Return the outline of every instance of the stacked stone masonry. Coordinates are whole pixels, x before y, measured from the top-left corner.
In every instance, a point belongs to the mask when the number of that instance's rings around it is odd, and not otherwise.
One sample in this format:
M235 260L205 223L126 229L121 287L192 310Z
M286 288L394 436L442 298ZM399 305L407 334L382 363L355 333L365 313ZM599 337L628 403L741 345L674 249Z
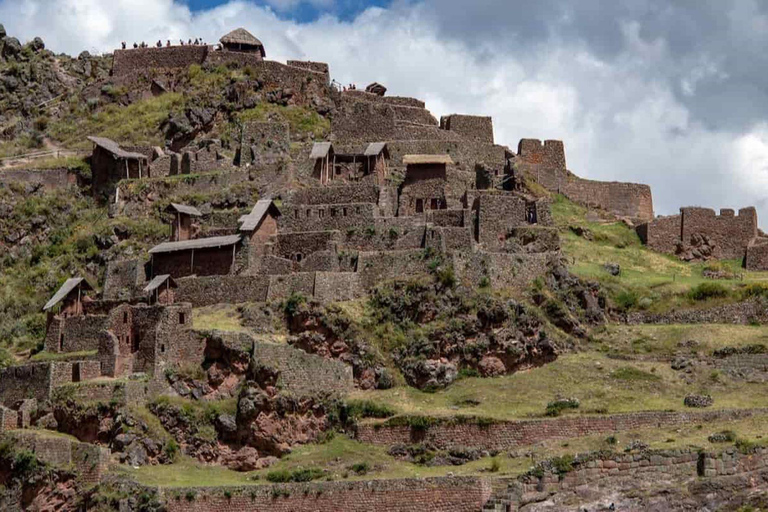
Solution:
M542 420L504 421L481 424L470 420L443 423L423 429L406 426L364 425L358 427L356 438L361 442L387 446L399 444L428 444L444 449L471 446L478 449L491 450L505 450L552 440L563 440L586 436L651 428L661 428L696 423L704 423L721 420L734 420L767 414L767 409L751 410L718 410L702 412L666 412L660 411L620 414L609 416L564 417L559 419Z

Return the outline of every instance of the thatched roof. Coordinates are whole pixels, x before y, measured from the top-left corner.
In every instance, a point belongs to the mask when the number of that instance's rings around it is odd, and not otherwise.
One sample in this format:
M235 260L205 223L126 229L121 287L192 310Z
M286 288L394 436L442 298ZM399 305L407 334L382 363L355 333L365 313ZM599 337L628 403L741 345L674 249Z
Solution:
M366 148L364 155L367 156L377 156L383 152L387 152L385 153L388 154L387 145L385 142L378 142L374 143L370 143Z
M259 46L263 48L263 43L249 32L243 28L238 28L223 36L220 41L223 45L236 44L251 46Z
M257 202L250 214L242 216L239 220L242 224L240 227L240 231L249 232L256 229L266 214L269 212L275 217L281 215L279 210L271 199L262 199Z
M192 206L179 204L175 203L171 203L165 210L171 212L176 212L189 215L197 217L201 217L202 213L196 208Z
M144 289L144 293L151 293L157 289L167 281L168 281L168 286L172 288L178 288L177 284L169 274L165 274L163 275L159 275L154 277L150 282Z
M76 278L69 278L46 304L43 309L45 312L58 304L62 300L68 296L68 295L80 285L85 290L92 290L92 288L88 282L83 278L80 277Z
M313 144L310 156L310 159L315 160L326 157L332 148L332 144L329 142L317 142Z
M367 86L365 90L370 93L382 96L386 95L387 88L377 82L373 82Z
M97 146L111 153L115 158L138 159L147 159L146 155L139 153L128 152L120 148L119 144L112 140L104 137L89 136L87 138Z
M449 165L454 163L449 154L439 154L435 155L405 155L402 162L406 165L415 165L438 164L444 164Z
M217 248L235 245L241 241L240 235L225 236L206 238L174 242L166 242L158 245L149 250L150 254L166 253L173 252L196 249Z

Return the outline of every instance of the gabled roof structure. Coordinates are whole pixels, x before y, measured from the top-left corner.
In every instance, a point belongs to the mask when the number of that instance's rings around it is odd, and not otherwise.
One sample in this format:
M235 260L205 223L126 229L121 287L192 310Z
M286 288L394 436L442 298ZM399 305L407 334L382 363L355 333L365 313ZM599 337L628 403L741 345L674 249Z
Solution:
M179 286L177 284L169 274L162 274L154 277L148 284L144 289L144 293L150 293L156 290L161 286L167 282L170 288L176 288Z
M65 282L54 295L45 305L43 309L44 311L48 311L55 306L65 298L74 290L79 286L81 286L86 290L91 290L93 289L87 281L81 277L73 278L68 279Z
M329 142L317 142L313 144L311 153L310 158L314 160L325 158L332 149L332 144Z
M438 154L436 155L405 155L402 162L406 165L416 165L439 164L449 165L454 163L449 154Z
M366 87L366 92L382 96L386 95L387 88L377 82L373 82Z
M200 217L203 215L196 207L174 203L171 203L166 209L166 211L174 211L178 213L186 214L191 216Z
M149 250L149 254L154 254L174 252L196 249L216 248L234 245L241 241L240 235L231 235L225 236L198 239L174 242L166 242L158 245Z
M375 143L370 143L366 148L364 155L367 156L377 156L384 152L385 152L385 156L388 156L388 150L386 142L377 142Z
M272 199L263 199L258 201L250 213L241 217L238 221L242 223L239 229L244 232L249 232L255 230L259 225L263 218L269 213L276 217L282 214L274 203Z
M90 136L86 138L97 146L112 154L114 158L137 159L147 159L146 155L139 153L124 151L116 142L104 137Z

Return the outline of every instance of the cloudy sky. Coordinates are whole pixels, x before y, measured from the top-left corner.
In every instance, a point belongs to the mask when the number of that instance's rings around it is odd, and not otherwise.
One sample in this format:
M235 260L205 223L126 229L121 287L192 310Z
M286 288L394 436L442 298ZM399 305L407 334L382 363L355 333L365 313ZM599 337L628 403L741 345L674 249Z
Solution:
M132 42L201 37L212 43L230 29L242 26L264 41L269 59L308 59L329 62L333 78L342 83L382 82L392 94L421 97L436 116L456 112L494 116L497 142L515 148L520 137L564 139L570 169L586 178L649 183L653 188L656 214L675 213L680 206L738 207L755 204L763 215L762 226L768 225L768 0L472 0L0 0L0 20L10 34L25 40L40 35L52 51L71 53L112 51L122 41Z

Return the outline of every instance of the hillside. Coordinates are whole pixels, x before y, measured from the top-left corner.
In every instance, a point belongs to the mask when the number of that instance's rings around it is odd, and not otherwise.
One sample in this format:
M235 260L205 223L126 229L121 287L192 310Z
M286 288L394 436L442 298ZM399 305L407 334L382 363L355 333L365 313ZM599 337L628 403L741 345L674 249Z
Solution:
M222 37L220 47L193 45L115 50L111 56L54 56L38 38L24 45L0 31L0 338L0 500L18 510L390 510L759 510L768 506L764 397L768 391L768 272L753 262L764 238L749 213L684 212L677 218L653 218L651 189L644 185L584 180L567 169L563 142L522 139L515 151L494 141L492 118L456 114L437 120L419 99L387 96L379 83L366 90L339 90L326 63L264 60L263 43L241 28ZM704 218L686 239L691 220ZM678 221L679 231L661 229Z

